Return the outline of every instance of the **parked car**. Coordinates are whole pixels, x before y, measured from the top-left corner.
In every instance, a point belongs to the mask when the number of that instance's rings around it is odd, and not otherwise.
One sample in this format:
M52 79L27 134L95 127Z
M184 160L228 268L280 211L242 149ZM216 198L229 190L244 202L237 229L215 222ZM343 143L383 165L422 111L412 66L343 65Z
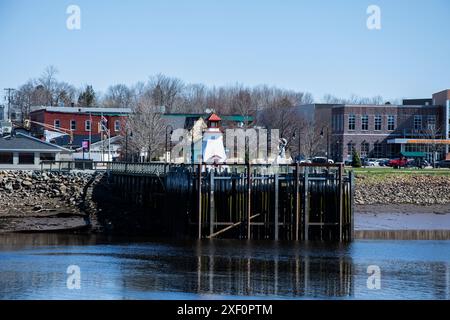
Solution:
M441 160L436 163L436 167L439 168L450 168L450 160Z
M379 166L387 166L387 165L389 161L389 159L376 159L376 163L377 162Z
M368 166L370 167L375 166L378 164L373 160L375 159L361 159L361 164L366 167Z
M333 164L334 162L333 160L329 159L326 158L328 157L315 157L312 159L312 163L315 164Z
M395 168L406 167L407 163L408 163L408 159L404 158L397 158L389 160L388 165L389 166Z
M416 159L412 159L408 160L406 167L411 167L422 168L422 169L430 165L427 160L417 158Z
M345 166L351 166L353 162L352 160L345 160L344 163Z

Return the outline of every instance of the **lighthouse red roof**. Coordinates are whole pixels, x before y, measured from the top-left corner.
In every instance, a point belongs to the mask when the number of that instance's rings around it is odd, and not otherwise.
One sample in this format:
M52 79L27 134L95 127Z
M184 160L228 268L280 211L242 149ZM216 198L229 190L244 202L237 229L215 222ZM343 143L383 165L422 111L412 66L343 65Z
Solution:
M212 113L207 119L207 121L212 121L214 122L221 121L221 118L217 115L214 113Z

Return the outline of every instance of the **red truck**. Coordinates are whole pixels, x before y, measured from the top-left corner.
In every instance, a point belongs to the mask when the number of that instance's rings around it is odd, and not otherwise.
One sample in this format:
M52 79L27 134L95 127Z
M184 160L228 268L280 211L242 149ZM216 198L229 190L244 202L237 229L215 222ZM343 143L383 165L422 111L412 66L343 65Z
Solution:
M395 158L397 159L393 159L389 160L388 165L389 166L395 168L406 167L408 160L405 158Z

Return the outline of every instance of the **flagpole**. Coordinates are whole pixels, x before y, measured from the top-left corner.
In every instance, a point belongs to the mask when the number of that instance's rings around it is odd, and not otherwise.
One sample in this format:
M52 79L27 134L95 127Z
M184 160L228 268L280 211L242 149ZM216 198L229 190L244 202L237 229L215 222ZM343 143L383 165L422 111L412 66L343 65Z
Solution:
M92 136L92 130L93 126L92 119L92 114L89 110L90 120L89 119L90 123L89 138L89 157L90 161L92 159L91 156L91 152Z

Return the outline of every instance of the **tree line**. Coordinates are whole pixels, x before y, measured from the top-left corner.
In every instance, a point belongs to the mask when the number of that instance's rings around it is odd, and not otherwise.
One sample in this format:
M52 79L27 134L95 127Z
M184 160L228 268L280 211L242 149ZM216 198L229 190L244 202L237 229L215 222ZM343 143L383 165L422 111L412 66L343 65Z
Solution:
M124 131L133 133L127 146L133 150L144 150L149 160L160 154L164 144L166 124L160 113L204 113L207 108L221 114L235 114L255 118L253 125L279 129L281 137L287 138L290 153L301 154L310 157L323 151L323 132L320 132L320 127L327 124L314 124L293 110L293 106L315 103L312 93L305 91L294 91L266 85L248 86L238 83L226 86L207 86L203 84L186 83L180 79L160 74L150 76L147 81L142 81L132 85L116 84L109 86L104 93L96 92L91 84L78 88L67 82L58 80L58 70L53 66L48 66L39 77L30 79L15 90L11 102L12 108L19 115L21 120L27 119L33 106L100 107L131 108L132 113ZM368 98L353 95L349 99L340 98L327 94L322 99L322 103L346 103L359 104L363 103L384 104L383 98L379 96ZM301 135L302 143L294 143Z

